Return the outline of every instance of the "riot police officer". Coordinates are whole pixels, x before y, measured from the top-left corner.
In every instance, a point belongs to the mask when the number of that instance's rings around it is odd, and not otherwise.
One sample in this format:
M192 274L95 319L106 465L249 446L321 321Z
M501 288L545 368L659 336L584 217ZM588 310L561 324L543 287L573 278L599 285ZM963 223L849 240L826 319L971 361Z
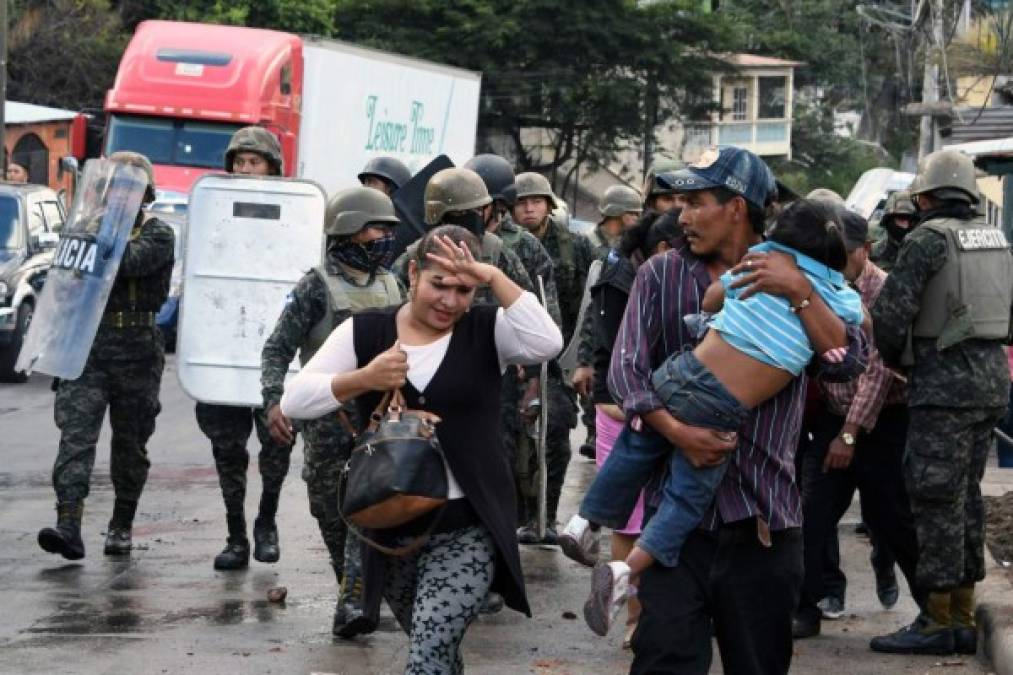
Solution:
M280 411L271 421L271 434L277 444L291 443L291 425L277 407L283 393L285 377L297 351L300 362L306 364L336 326L358 310L396 305L403 300L403 291L395 276L387 270L394 240L393 229L398 223L391 200L380 191L365 187L354 187L335 193L328 202L324 225L326 252L323 262L305 275L289 295L281 315L262 352L262 384L265 409ZM302 477L306 481L311 513L316 519L340 587L332 631L336 636L345 637L374 630L375 624L363 614L361 596L361 568L358 539L346 539L346 528L338 510L338 483L341 470L351 451L352 430L360 427L352 409L345 412L351 427L345 428L334 415L305 423L302 427L305 457Z
M599 204L599 211L601 219L594 230L589 235L598 257L606 255L608 251L617 245L624 231L633 227L637 222L643 210L641 194L634 189L624 185L617 185L607 188Z
M40 530L37 543L45 550L74 561L86 554L80 530L84 501L89 493L90 479L100 430L107 406L112 430L110 463L115 502L104 545L105 555L128 554L132 547L132 524L149 469L146 445L155 428L155 420L160 410L159 391L164 365L164 347L162 335L155 323L155 316L168 296L174 257L174 233L171 227L139 209L82 375L76 379L57 382L53 416L62 434L52 476L57 499L57 526ZM145 205L155 199L152 165L145 156L132 152L116 152L108 160L142 168L147 178Z
M879 225L885 232L885 236L874 245L870 257L872 261L885 271L889 272L895 263L903 241L916 222L916 208L908 191L898 191L891 194L887 199Z
M245 513L246 477L250 456L245 446L254 427L261 446L259 465L263 486L258 514L253 529L255 560L267 563L277 562L280 556L278 532L275 520L282 485L288 470L294 437L284 442L275 441L269 431L270 420L280 415L279 407L257 408L211 404L197 402L196 415L199 428L210 441L226 509L228 539L225 547L214 559L214 569L227 570L246 568L249 564L250 546L247 535ZM283 159L279 142L271 132L257 125L239 129L231 139L225 155L225 170L231 173L255 176L283 175Z
M369 160L363 169L358 175L358 179L363 186L373 188L382 192L389 197L411 179L411 172L401 161L392 157L376 157Z
M591 242L587 237L575 235L562 223L549 216L556 207L555 197L547 178L533 172L526 172L515 177L516 201L513 211L514 220L538 238L553 260L562 321L564 342L569 343L574 333L588 270L595 256ZM571 455L569 433L577 424L576 400L574 390L563 382L557 361L550 363L549 394L549 426L546 452L547 468L547 531L543 543L556 543L555 519L565 473ZM528 502L527 521L518 529L518 540L525 544L538 543L538 538L532 524L534 503Z
M976 630L974 626L974 587L984 576L984 512L979 483L992 442L992 429L1003 416L1008 401L1009 377L1004 345L1008 337L1013 296L1013 259L1002 231L987 225L975 212L979 197L972 160L958 151L944 150L927 156L912 192L921 222L903 240L894 266L872 311L876 343L887 365L908 367L910 422L905 458L905 480L915 521L919 550L916 581L930 592L919 617L910 626L872 641L871 648L881 652L943 654L976 652Z

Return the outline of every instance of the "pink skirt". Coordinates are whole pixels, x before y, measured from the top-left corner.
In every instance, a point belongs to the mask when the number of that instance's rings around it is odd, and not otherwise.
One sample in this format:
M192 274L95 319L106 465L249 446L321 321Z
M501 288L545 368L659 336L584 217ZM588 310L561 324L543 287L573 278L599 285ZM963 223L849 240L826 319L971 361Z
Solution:
M596 465L601 468L624 426L624 423L613 419L599 410L596 410ZM644 512L644 495L641 491L626 528L615 531L620 534L631 535L637 535L641 534Z

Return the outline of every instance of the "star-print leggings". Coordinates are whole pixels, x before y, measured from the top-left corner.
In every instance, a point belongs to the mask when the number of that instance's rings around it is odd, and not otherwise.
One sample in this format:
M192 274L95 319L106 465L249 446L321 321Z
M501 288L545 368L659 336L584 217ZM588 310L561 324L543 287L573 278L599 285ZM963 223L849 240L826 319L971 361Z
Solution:
M493 578L495 550L492 538L485 526L472 526L432 536L418 552L402 558L385 556L387 568L384 595L397 620L410 639L408 662L405 671L406 675L458 675L464 672L460 648L466 629L478 614L484 602Z

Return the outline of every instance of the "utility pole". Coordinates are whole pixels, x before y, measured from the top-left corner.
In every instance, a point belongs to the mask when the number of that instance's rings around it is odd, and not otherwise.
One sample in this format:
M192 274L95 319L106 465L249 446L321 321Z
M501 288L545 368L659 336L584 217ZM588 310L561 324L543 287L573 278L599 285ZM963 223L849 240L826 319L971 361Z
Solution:
M924 5L928 4L929 39L925 47L922 95L922 103L927 107L938 102L940 97L940 64L942 60L942 51L945 47L943 33L943 0L919 0L913 11L912 20L917 26ZM921 159L935 150L939 143L937 122L933 116L925 114L921 117L918 158Z

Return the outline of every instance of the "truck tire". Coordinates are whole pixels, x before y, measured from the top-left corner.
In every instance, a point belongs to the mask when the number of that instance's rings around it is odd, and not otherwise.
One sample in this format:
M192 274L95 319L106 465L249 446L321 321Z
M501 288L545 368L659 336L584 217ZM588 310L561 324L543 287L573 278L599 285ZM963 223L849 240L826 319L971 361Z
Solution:
M15 372L15 365L25 337L33 317L34 311L33 304L29 301L24 301L18 311L18 318L14 334L11 343L0 351L0 382L23 383L27 381L28 377L24 372Z

